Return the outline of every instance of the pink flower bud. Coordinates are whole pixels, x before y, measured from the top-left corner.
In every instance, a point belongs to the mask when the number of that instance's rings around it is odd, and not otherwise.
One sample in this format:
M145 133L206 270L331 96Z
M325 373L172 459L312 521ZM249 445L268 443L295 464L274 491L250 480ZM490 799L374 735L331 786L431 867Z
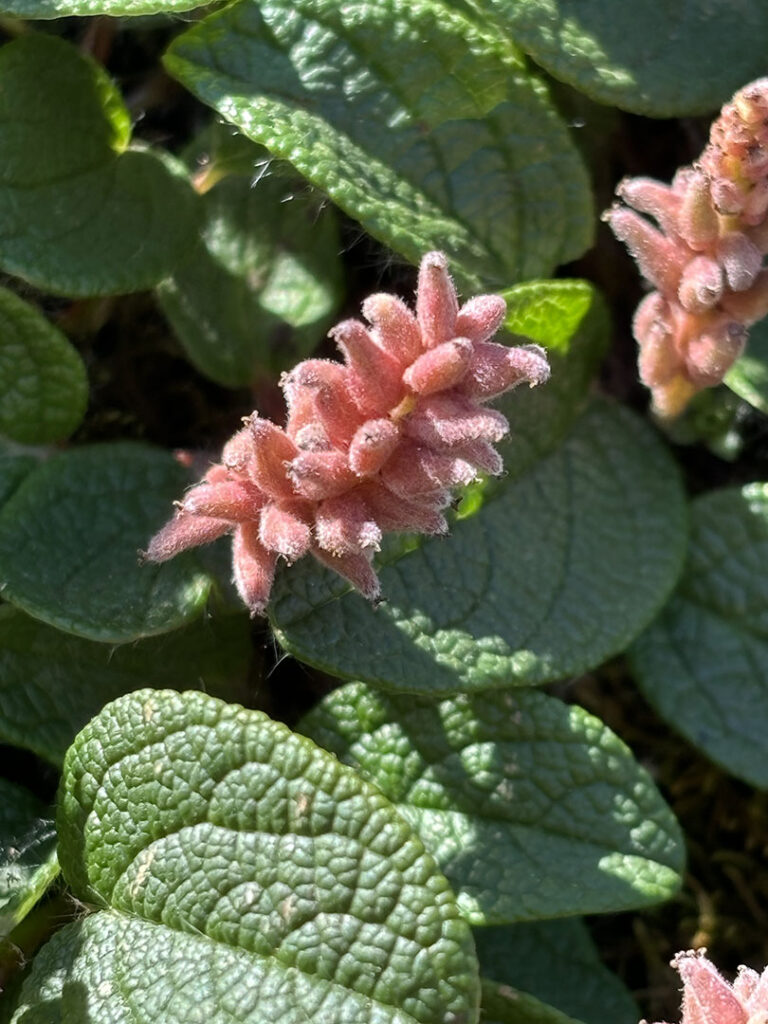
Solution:
M259 540L267 550L282 556L291 564L307 553L311 544L311 531L304 519L288 508L273 504L269 504L262 510L259 521Z
M701 171L694 171L688 178L682 200L677 230L691 248L700 251L707 249L716 243L719 233L719 221L711 199L709 182Z
M450 502L450 494L444 491L431 496L429 504L406 499L389 491L385 486L365 485L360 489L367 505L383 530L392 531L412 531L421 533L442 535L448 532L448 523L439 510Z
M461 337L465 337L474 342L485 342L495 335L502 325L506 314L506 302L501 296L493 295L481 295L471 299L461 307L458 313L456 324L456 334Z
M288 467L288 475L293 487L293 495L312 501L320 501L343 492L358 480L349 465L345 452L333 449L328 451L312 451L300 452L291 462Z
M549 380L550 370L544 349L534 344L511 347L489 342L475 344L468 372L461 385L461 391L482 401L493 398L523 383L533 387Z
M374 336L382 349L395 359L403 368L415 360L422 352L421 335L416 317L398 297L384 293L379 293L371 296L364 301L362 308L363 314L373 327Z
M731 987L703 955L688 951L677 955L672 963L679 973L683 982L683 1024L747 1024L747 1013Z
M683 268L687 260L686 251L651 225L639 215L625 208L614 207L605 215L616 237L625 242L630 253L639 265L641 272L654 286L664 293L676 291Z
M712 386L720 382L743 350L746 340L747 332L744 326L731 320L717 325L691 339L687 348L686 368L691 381L699 387Z
M354 473L362 477L372 476L378 472L397 447L401 437L401 427L389 419L367 420L356 432L349 448L349 464Z
M440 394L423 401L407 421L406 430L408 436L421 443L437 449L480 440L495 443L501 440L509 431L509 424L506 418L496 410L484 408L473 403L461 394Z
M250 476L254 483L268 495L274 498L293 498L293 491L286 472L286 464L298 454L296 446L283 430L267 420L252 415L248 424L253 440L253 455L247 467Z
M318 508L315 523L315 531L317 542L321 548L336 556L379 549L382 537L382 533L365 502L357 491L324 500Z
M724 279L722 267L716 260L706 256L699 256L690 261L684 269L678 290L679 300L684 309L694 313L702 313L714 307L722 298L724 287Z
M194 515L211 517L236 521L248 517L255 517L264 502L263 496L259 490L246 482L230 480L212 484L204 483L191 489L185 496L182 503L183 511Z
M717 255L723 267L729 287L735 291L744 291L752 285L761 268L762 260L762 255L752 241L744 234L740 232L729 232L720 238L717 248Z
M448 341L442 342L420 356L404 373L403 380L412 391L424 395L428 395L454 387L464 376L469 366L473 351L472 342L467 339L458 337Z
M404 442L381 470L381 477L386 486L395 493L405 497L426 495L470 483L477 475L474 467L462 459L436 452L424 446Z
M277 555L266 550L259 540L259 531L256 523L248 521L238 525L233 537L233 573L235 585L241 598L250 611L252 616L264 614L274 578Z
M402 381L402 372L398 362L378 345L361 322L347 319L329 332L344 355L347 366L351 372L348 378L349 392L359 410L365 414L378 415L385 413L400 401L405 392Z
M325 566L346 579L367 599L372 602L376 602L380 595L380 583L370 563L369 557L364 554L351 554L333 555L316 545L312 550L313 555Z
M141 560L158 563L167 561L182 552L191 548L211 543L231 530L232 526L229 521L196 515L192 515L179 512L152 539L146 552L141 553Z
M751 288L744 292L728 293L723 297L722 307L734 319L748 325L753 323L768 315L768 270L763 270L758 275Z
M448 273L446 257L441 253L432 251L423 257L420 268L416 307L417 317L421 330L423 348L429 349L455 336L458 305L455 289Z
M651 215L667 235L679 231L678 221L683 203L681 196L670 187L650 178L624 178L617 187L616 194L637 211Z
M221 463L228 469L233 469L239 472L244 471L253 454L254 448L253 436L250 429L246 426L233 435L225 445L222 452Z

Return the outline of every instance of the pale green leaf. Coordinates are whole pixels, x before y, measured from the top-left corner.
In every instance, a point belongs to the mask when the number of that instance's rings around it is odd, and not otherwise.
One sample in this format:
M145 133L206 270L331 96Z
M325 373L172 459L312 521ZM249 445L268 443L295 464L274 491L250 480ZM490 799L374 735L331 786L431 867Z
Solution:
M639 1009L624 985L602 962L583 920L573 918L559 920L531 922L473 929L483 976L519 988L556 1007L563 1012L588 1024L635 1024L642 1017Z
M381 795L333 757L266 716L198 694L146 690L114 701L82 731L66 758L57 822L62 868L76 895L105 909L57 934L37 959L23 991L16 1021L109 1021L113 1024L187 1024L194 1019L214 1024L308 1021L361 1024L476 1024L479 999L477 965L470 929L460 917L448 884L416 835Z
M733 92L751 80L766 73L765 50L768 33L768 8L759 0L747 0L735 6L732 0L644 0L640 4L618 3L614 0L473 0L474 5L487 15L495 16L515 41L551 74L600 102L649 116L666 117L712 112L728 100Z
M750 328L747 349L725 376L725 382L733 392L763 413L768 415L768 319L764 319Z
M472 696L458 695L440 703L410 696L390 696L354 682L332 693L302 721L300 729L376 785L415 829L452 884L462 913L474 924L493 924L572 914L623 910L665 899L679 887L683 856L682 838L674 818L649 777L622 742L595 717L535 690L494 691Z
M206 618L168 634L118 646L87 640L59 631L8 606L0 608L0 742L27 748L58 766L77 732L109 701L125 693L148 685L178 689L197 688L228 699L243 699L251 646L249 622L246 615Z
M172 513L172 504L190 480L170 454L131 441L81 447L55 456L29 474L0 511L0 592L3 598L31 615L68 632L92 639L119 643L172 630L201 613L213 581L194 554L185 554L164 565L139 565L139 552Z
M3 0L3 12L20 18L39 19L52 19L76 16L83 17L106 15L112 17L144 16L163 13L168 14L182 12L206 5L206 0Z
M332 210L321 211L317 200L295 191L296 180L265 174L256 182L245 176L226 177L203 196L204 218L203 236L188 261L158 288L159 301L192 363L217 382L229 387L250 386L259 373L279 373L305 356L321 340L342 289L338 234Z
M65 336L33 307L7 289L0 288L0 433L20 443L43 444L66 438L77 428L85 411L88 393L87 377L82 360Z
M588 282L574 280L562 281L525 282L503 293L508 305L506 329L546 347L552 374L546 385L533 388L517 388L494 403L509 418L510 434L500 447L508 476L518 476L539 458L553 450L563 439L579 414L584 410L594 376L607 347L610 327L606 307L601 295Z
M678 589L659 617L637 641L631 651L631 661L640 688L667 721L703 753L730 772L759 787L768 788L765 736L768 731L768 580L764 568L768 550L768 484L761 483L709 493L698 498L692 505L692 534L688 558Z
M28 791L0 777L0 939L7 935L40 898L58 873L58 865L55 850L55 830L45 807Z
M375 609L339 579L306 559L278 574L269 613L279 642L294 656L344 678L361 679L390 690L437 694L541 683L586 671L624 648L643 629L666 600L680 572L686 537L685 501L673 461L650 428L630 412L599 401L589 408L560 447L519 477L498 488L477 513L455 523L451 537L413 540L406 548L398 541L383 551L380 560L384 603Z
M242 0L198 24L174 41L165 59L168 68L182 83L253 139L290 162L374 236L416 264L427 249L445 249L464 284L506 287L518 279L545 276L557 265L581 254L591 241L593 218L590 192L582 163L541 82L533 77L507 40L439 0L273 0L263 4Z
M33 32L0 48L0 146L6 155L0 189L0 267L48 291L75 296L90 296L139 290L154 285L186 256L194 241L197 223L197 202L179 167L167 157L147 151L124 151L130 136L129 115L102 68L61 39Z

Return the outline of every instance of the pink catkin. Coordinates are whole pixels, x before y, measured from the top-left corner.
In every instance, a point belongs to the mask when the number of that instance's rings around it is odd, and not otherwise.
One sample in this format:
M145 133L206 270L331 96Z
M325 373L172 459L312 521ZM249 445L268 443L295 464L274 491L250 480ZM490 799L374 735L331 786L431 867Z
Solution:
M384 532L397 531L442 534L448 530L443 511L451 502L451 490L474 479L480 472L501 473L503 461L493 446L509 430L506 419L482 403L522 382L534 386L547 380L550 371L544 351L535 345L509 347L488 341L502 324L506 307L500 296L476 296L460 308L444 255L429 252L421 263L415 315L398 297L382 294L371 296L362 307L370 326L348 319L330 332L343 354L344 363L313 359L302 362L280 380L289 412L284 429L254 413L224 447L221 460L186 494L173 519L152 539L145 557L159 563L186 549L232 532L234 579L241 597L253 615L265 613L278 556L290 563L308 553L346 579L370 601L379 598L379 582L371 563Z
M733 984L729 984L706 957L706 949L696 951L688 950L677 954L672 963L680 975L683 985L681 1024L759 1024L763 1024L768 1018L768 967L761 975L747 967L741 967Z
M626 206L615 205L605 216L615 235L624 242L645 277L656 290L640 306L634 322L635 337L640 346L639 365L641 379L651 390L654 409L663 418L677 417L697 391L718 384L744 349L748 327L768 313L768 276L761 270L763 257L768 251L768 79L761 79L741 89L712 125L709 143L694 166L679 169L671 186L645 178L627 179L616 190ZM641 213L656 220L656 228Z

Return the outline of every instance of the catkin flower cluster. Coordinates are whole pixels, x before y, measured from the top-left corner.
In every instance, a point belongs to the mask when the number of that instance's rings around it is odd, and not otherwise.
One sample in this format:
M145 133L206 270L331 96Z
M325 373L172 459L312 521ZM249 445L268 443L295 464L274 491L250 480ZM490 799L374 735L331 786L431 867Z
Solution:
M697 163L679 170L670 186L648 178L625 179L616 191L627 206L615 205L605 216L613 231L627 246L644 276L655 288L640 304L634 317L633 330L640 347L639 368L641 379L652 391L654 410L662 417L676 417L698 390L718 384L744 349L748 327L768 313L768 271L762 269L763 256L768 250L768 78L755 81L738 92L713 124L708 144ZM656 227L640 214L647 214L656 221Z
M362 306L367 324L347 319L329 332L343 355L343 363L316 358L301 362L280 380L289 413L284 429L254 412L225 446L221 458L181 500L173 519L153 538L144 557L162 563L182 551L232 533L234 581L251 614L264 614L279 557L290 564L308 553L344 577L368 599L377 600L381 588L371 562L385 532L397 530L439 535L448 531L444 513L456 486L469 483L481 472L498 475L504 466L494 446L509 430L504 416L484 403L523 381L535 386L549 378L549 367L543 349L531 344L511 347L491 342L507 312L503 298L493 295L477 296L460 308L444 255L430 252L421 262L415 314L397 296L374 294Z
M705 956L706 950L680 952L672 962L683 982L682 1024L763 1024L768 1018L768 969L763 970L762 974L743 966L739 968L737 976L732 986L725 981L714 966Z

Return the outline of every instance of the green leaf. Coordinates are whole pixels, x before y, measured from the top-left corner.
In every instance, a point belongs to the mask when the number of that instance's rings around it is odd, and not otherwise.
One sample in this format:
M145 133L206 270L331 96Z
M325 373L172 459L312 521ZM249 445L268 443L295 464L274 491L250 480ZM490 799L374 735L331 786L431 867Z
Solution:
M685 502L674 463L649 427L628 411L597 401L580 419L564 443L520 477L499 488L477 513L456 523L451 537L414 540L405 550L401 539L386 549L380 558L384 603L375 609L339 579L307 559L278 575L269 612L278 640L292 655L344 678L361 679L389 690L438 695L497 687L537 684L584 672L624 649L661 607L678 577L684 552L686 528Z
M552 1006L542 1002L531 995L505 984L500 984L487 979L482 979L482 1024L573 1024L573 1020Z
M42 444L66 438L75 430L84 415L88 394L88 384L84 365L79 355L63 334L47 321L37 310L8 290L0 287L0 433L20 443Z
M45 808L30 792L0 777L0 938L8 935L40 898L59 872L55 849L55 830Z
M76 733L109 701L122 694L148 685L177 689L198 688L229 699L245 696L244 687L251 648L249 623L245 615L204 619L172 633L117 647L68 635L7 606L0 609L0 742L25 747L59 767Z
M544 88L505 39L439 0L273 0L267 5L244 0L202 21L173 42L165 60L169 71L200 98L277 156L284 157L375 237L416 264L427 249L448 251L455 271L465 284L507 287L517 279L548 276L556 265L579 256L592 242L593 217L590 192L583 165Z
M30 473L0 511L0 592L3 598L31 615L65 631L91 639L120 643L171 630L200 614L213 582L194 554L186 554L163 565L139 565L138 552L172 514L172 501L180 496L189 479L170 454L131 441L82 447L54 457Z
M35 456L19 455L10 455L0 454L0 507L15 493L21 483L39 464L39 460Z
M0 48L0 145L6 155L0 190L0 267L47 291L74 296L90 296L119 293L151 287L171 272L194 243L197 224L197 200L177 165L168 158L151 152L125 151L130 135L130 116L103 69L61 39L34 32Z
M636 1024L642 1014L620 979L604 966L583 920L573 919L542 921L475 929L474 936L483 976L519 988L556 1007L564 1013L588 1024Z
M412 695L388 696L357 682L333 692L302 721L300 729L376 785L415 829L450 881L463 914L473 924L494 924L556 916L624 910L665 899L679 888L684 846L676 822L647 773L637 763L629 750L606 726L585 711L534 690L494 691L472 696L458 695L438 704Z
M266 716L192 692L182 695L146 690L115 701L88 725L67 754L57 820L62 868L76 895L105 909L57 934L37 959L16 1015L27 1024L45 1019L109 1021L115 1024L185 1024L194 1019L219 1024L317 1020L345 1024L475 1024L479 999L477 965L470 929L459 917L453 894L419 839L380 794L337 760Z
M248 176L227 177L202 197L205 220L202 238L188 261L158 289L159 300L189 358L199 370L226 387L250 386L259 371L277 374L308 354L321 338L339 298L341 283L338 231L331 210L320 211L318 201L290 193L297 181L265 175L255 185Z
M748 402L764 414L768 415L768 319L764 319L750 328L748 345L745 352L728 372L725 378L726 385L738 396Z
M670 117L712 112L748 81L765 73L765 42L768 35L768 8L758 1L741 4L736 12L731 0L692 0L684 5L675 0L645 0L640 4L617 4L615 0L474 0L475 5L506 28L514 40L552 75L602 103L650 116Z
M687 562L678 589L662 613L631 649L631 659L639 687L666 720L716 763L755 786L768 788L768 766L765 755L765 738L768 727L768 583L764 569L768 548L768 484L761 483L709 493L696 499L692 507L692 534Z
M495 403L510 421L510 435L501 447L508 476L516 477L561 443L579 414L584 410L592 381L607 347L610 326L606 307L601 295L586 281L569 280L526 282L503 293L509 308L505 326L508 330L547 347L551 370L551 379L544 387L515 389Z
M175 13L187 11L200 6L205 6L205 0L3 0L3 12L19 18L40 19L51 19L75 16L85 17L104 15L113 17L134 16L143 16L162 13Z

